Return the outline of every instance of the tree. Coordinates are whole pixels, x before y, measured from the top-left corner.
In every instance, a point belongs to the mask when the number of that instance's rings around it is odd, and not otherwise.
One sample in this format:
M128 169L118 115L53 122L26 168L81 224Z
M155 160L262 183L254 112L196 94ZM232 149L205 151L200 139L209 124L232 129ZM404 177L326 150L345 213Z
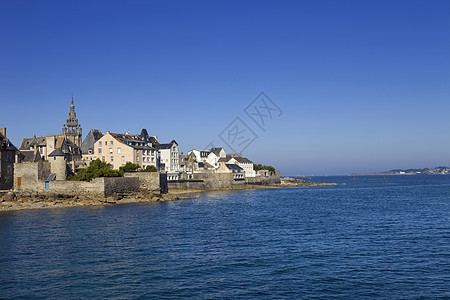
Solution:
M275 168L272 166L267 166L259 164L255 164L254 163L253 168L256 171L263 170L267 170L273 172L275 172Z
M158 171L156 167L152 165L148 165L146 168L141 170L141 172L156 172Z
M131 163L132 162L126 162L126 164L125 165L120 167L119 170L123 171L124 172L136 172L140 167L139 165Z
M69 176L68 180L89 181L95 178L102 177L123 177L123 171L111 169L111 164L104 162L99 159L95 160L90 162L88 168L78 171L76 175Z

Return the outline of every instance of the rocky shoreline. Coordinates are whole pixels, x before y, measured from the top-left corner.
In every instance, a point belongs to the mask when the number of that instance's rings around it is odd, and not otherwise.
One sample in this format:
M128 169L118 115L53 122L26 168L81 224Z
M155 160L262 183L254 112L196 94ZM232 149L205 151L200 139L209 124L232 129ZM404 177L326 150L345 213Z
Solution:
M281 184L280 182L281 187L298 186L334 186L338 184L336 183L316 183L302 179L293 178L287 177L283 177L285 178L281 178Z
M6 211L30 209L53 208L73 207L82 206L95 206L116 205L132 203L138 203L159 202L175 200L198 198L200 193L219 191L230 191L254 189L265 189L304 186L321 186L338 185L335 183L315 183L300 179L286 177L281 179L281 183L276 185L245 185L240 188L211 190L176 190L167 194L151 193L140 193L118 194L102 198L97 197L75 196L69 196L60 194L48 195L23 193L10 191L5 193L1 198L0 211Z

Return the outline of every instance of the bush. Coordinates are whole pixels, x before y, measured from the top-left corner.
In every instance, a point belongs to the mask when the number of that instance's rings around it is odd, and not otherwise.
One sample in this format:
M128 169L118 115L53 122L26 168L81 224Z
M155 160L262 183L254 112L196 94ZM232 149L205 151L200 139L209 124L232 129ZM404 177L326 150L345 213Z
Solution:
M142 172L156 172L158 171L156 167L152 165L148 165L145 169L139 170Z
M127 162L125 165L120 167L119 170L120 170L124 172L136 172L140 167L139 165L131 163L132 162Z
M275 168L271 166L267 166L259 164L255 164L254 163L253 168L255 171L264 170L268 170L272 172L275 172Z
M123 171L111 169L111 164L104 162L99 159L95 160L90 162L88 168L78 171L76 175L69 176L68 179L70 180L85 181L89 181L95 178L102 177L123 177Z

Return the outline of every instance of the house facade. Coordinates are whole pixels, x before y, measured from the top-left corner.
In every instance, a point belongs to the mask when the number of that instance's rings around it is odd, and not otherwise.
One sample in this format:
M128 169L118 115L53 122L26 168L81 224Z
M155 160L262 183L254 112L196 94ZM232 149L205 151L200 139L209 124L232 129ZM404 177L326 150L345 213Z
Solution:
M157 166L158 154L158 149L151 146L150 147L148 142L139 135L135 135L114 133L107 131L101 138L94 142L92 152L94 153L83 154L83 159L88 165L90 161L98 159L111 164L113 169L117 169L122 166L123 166L128 162L139 165L141 168L145 168L150 165Z
M248 177L255 177L256 175L256 173L253 167L253 162L246 158L242 157L232 157L227 160L228 165L229 164L235 164L241 167L245 172L245 176Z
M14 183L14 164L16 160L16 155L18 152L18 150L11 142L6 136L6 128L2 127L4 128L0 128L0 190L11 189Z
M180 169L180 163L179 159L180 159L178 143L174 139L170 143L164 144L158 144L154 147L158 149L159 156L157 168L162 172L178 172Z

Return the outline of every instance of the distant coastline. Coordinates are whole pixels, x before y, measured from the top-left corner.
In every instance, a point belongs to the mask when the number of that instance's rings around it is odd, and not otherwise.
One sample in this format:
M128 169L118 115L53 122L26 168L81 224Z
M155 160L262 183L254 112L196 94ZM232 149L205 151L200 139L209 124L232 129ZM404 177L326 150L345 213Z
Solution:
M359 174L351 174L351 176L377 175L443 175L450 174L450 167L441 166L439 167L434 168L412 169L396 169L388 171L378 172Z

